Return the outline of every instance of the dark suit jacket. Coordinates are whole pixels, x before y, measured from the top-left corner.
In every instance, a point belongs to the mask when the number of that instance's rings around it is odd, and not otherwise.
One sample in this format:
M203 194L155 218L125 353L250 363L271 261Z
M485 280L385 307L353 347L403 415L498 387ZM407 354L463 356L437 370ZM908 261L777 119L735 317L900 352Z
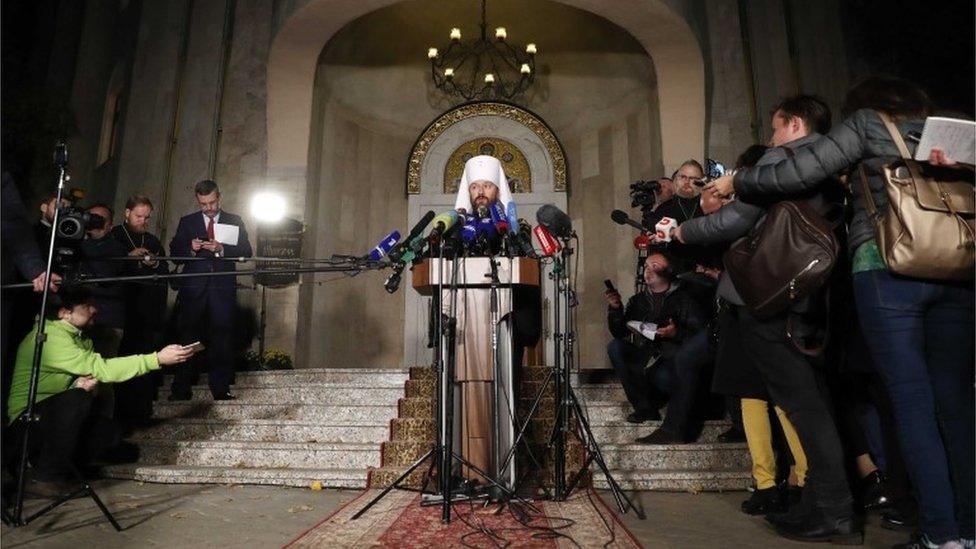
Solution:
M184 257L194 255L191 246L192 239L197 238L207 241L207 232L202 213L198 211L180 218L176 233L170 243L170 256ZM218 277L192 277L175 279L174 287L180 292L181 299L199 296L209 290L216 290L233 294L237 281L235 276L220 276ZM242 219L238 216L221 210L218 223L239 226L238 245L224 245L223 257L252 257L252 249ZM235 264L229 261L221 260L198 261L183 261L183 273L227 272L236 270ZM196 257L213 258L213 253L202 249L195 253Z
M0 264L2 268L2 280L6 283L15 279L15 269L26 280L30 280L37 276L46 267L37 246L27 213L12 178L8 173L4 172L2 176L2 193L0 197L2 208L0 218L2 222L2 260Z

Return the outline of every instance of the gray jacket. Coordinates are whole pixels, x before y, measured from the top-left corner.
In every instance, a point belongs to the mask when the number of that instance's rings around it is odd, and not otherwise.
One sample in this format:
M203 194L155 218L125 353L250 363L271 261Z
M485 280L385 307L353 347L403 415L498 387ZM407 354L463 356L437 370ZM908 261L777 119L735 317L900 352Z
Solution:
M765 208L742 200L734 200L711 214L689 220L681 224L682 239L687 243L698 244L713 244L725 242L732 242L747 235L765 213ZM808 146L821 138L821 134L813 133L782 146L769 148L759 160L757 166L773 165L790 157L783 147L793 149L795 154L798 147ZM724 269L718 282L717 295L736 305L745 305Z
M882 166L900 157L899 153L879 115L873 110L863 109L856 112L821 139L796 151L793 157L783 159L775 164L743 169L737 172L734 179L735 192L745 199L755 196L796 193L814 188L823 180L845 168L854 168L859 163L863 164L868 177L868 184L880 213L884 212L888 205L881 173ZM852 254L860 244L874 238L874 228L867 215L860 176L856 171L851 173L849 181L853 196L853 216L848 232L849 250ZM921 131L924 120L910 120L895 124L903 136L911 131ZM913 155L916 144L908 140L907 147Z

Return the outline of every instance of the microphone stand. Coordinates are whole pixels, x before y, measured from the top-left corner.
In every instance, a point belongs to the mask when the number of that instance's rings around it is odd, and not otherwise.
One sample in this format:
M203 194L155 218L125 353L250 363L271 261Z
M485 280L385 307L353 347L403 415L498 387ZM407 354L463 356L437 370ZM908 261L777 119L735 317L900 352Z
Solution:
M571 310L575 305L575 298L569 283L569 258L573 251L570 245L572 235L563 238L562 256L553 271L555 277L554 290L556 297L554 308L557 314L554 324L556 331L556 360L558 372L556 378L556 392L558 401L552 441L556 447L556 457L555 461L556 477L555 500L564 501L588 471L591 464L596 462L604 476L621 513L625 513L631 508L641 520L646 517L624 493L610 472L599 446L593 434L586 416L570 383L571 367L573 363L575 335ZM567 433L573 433L583 445L587 458L584 464L567 485L565 481L565 446ZM560 335L558 312L559 294L561 294L566 313L566 332ZM570 413L575 414L578 431L570 430ZM560 346L562 351L562 363L560 368L559 354Z
M59 172L57 186L54 216L52 221L45 272L45 282L41 298L41 302L35 339L34 351L28 387L28 400L26 409L16 421L23 421L24 429L18 473L14 512L9 522L14 526L24 526L71 499L82 496L89 496L117 532L123 529L98 496L90 484L72 464L71 472L81 483L81 487L70 493L62 495L35 513L25 518L23 514L24 490L29 457L30 437L33 424L39 420L35 415L41 358L46 337L46 317L54 252L60 208L66 176L68 153L65 143L61 141L56 145L55 164Z

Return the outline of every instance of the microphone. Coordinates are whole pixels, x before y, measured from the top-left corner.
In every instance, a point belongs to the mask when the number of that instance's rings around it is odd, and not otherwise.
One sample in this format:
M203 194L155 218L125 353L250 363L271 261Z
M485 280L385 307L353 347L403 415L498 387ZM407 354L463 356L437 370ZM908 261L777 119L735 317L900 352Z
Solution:
M478 232L476 227L476 223L472 222L472 223L465 224L461 231L461 238L466 248L470 248L475 245L478 236Z
M428 210L414 226L405 239L400 242L394 249L389 252L390 258L396 260L401 256L406 248L413 250L415 254L419 254L419 251L414 249L413 247L417 238L421 236L424 230L434 217L436 212Z
M455 224L458 218L458 213L453 210L435 216L431 222L432 227L428 234L427 239L432 244L437 242L442 238L443 234Z
M510 225L506 215L502 207L499 203L494 203L490 208L490 214L491 220L498 234L505 236L509 231Z
M533 232L540 244L543 257L551 257L561 250L561 245L547 228L542 225L534 227Z
M569 216L554 205L550 204L544 204L536 213L537 222L549 230L551 236L567 239L573 235L572 223Z
M399 231L394 230L384 238L364 257L374 261L377 261L384 257L396 246L400 239L400 235Z
M506 212L506 216L509 224L512 229L516 229L519 225L518 220L516 204L515 204L514 200L508 203Z
M536 258L537 255L532 244L532 228L525 219L519 219L516 226L518 227L517 241L524 255L530 258Z
M642 233L642 234L637 236L634 240L634 245L635 249L640 250L648 250L652 242L650 236Z
M618 209L614 209L611 214L611 219L616 223L620 225L628 225L642 232L647 231L641 224L631 219L626 213Z

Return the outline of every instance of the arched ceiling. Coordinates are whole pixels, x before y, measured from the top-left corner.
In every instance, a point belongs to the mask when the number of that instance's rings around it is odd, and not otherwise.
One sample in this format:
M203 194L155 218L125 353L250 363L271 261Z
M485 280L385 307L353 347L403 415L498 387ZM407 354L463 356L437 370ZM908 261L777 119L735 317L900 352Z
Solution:
M307 160L315 70L324 45L345 25L370 12L397 3L397 0L308 0L287 3L276 13L278 30L273 40L268 63L268 169L305 167ZM629 32L653 60L658 90L663 157L666 170L675 167L685 158L702 156L704 146L705 102L704 66L700 48L686 20L669 5L659 0L558 0L563 4L585 10L607 19Z

